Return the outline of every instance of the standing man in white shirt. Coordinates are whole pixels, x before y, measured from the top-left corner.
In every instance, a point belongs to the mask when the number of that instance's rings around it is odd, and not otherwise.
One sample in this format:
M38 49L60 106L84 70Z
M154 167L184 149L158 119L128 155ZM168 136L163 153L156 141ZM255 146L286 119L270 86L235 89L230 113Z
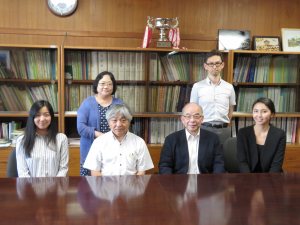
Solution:
M221 78L221 73L224 67L224 59L222 53L218 51L214 50L207 54L204 65L205 70L207 71L207 78L198 82L194 84L191 93L190 102L194 102L198 104L202 107L204 115L204 119L202 124L202 128L213 132L218 134L221 143L223 144L225 140L231 136L231 130L229 126L231 120L234 107L236 104L235 96L235 92L232 84L225 81Z
M145 174L145 171L153 168L154 166L146 144L144 140L133 133L129 132L129 128L132 116L128 108L124 105L117 104L111 106L106 113L106 119L111 130L95 139L91 147L84 163L83 167L90 170L92 176L110 175L141 175Z

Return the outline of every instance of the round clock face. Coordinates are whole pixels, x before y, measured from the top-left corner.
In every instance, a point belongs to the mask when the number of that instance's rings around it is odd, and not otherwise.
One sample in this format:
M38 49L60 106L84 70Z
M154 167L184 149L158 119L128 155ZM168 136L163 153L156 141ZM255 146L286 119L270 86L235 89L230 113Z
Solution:
M78 0L47 0L48 6L51 11L52 12L56 15L61 16L67 16L71 14L76 10L78 2Z

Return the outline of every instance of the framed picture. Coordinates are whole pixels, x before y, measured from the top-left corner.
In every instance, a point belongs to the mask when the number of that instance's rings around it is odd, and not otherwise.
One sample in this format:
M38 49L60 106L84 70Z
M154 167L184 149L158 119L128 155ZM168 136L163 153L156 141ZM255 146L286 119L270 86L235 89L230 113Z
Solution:
M236 49L250 50L250 31L246 30L233 30L219 29L218 32L218 49L221 50L238 50Z
M279 51L281 50L280 43L280 37L276 36L254 36L253 38L253 42L254 50L261 51Z
M10 68L10 52L7 50L0 50L0 64L1 68L4 68L9 70Z
M283 51L298 52L300 52L300 29L283 28L281 29L282 35L282 41Z

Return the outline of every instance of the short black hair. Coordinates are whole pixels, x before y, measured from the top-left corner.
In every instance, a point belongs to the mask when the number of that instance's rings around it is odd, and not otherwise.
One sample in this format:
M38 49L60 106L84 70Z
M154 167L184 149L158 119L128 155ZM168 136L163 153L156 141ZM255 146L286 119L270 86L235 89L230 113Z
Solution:
M224 57L222 53L223 52L221 52L217 50L213 50L209 52L208 52L205 57L205 63L207 63L208 58L212 57L213 56L219 56L221 58L222 62L224 61Z
M275 107L273 101L270 99L265 97L261 97L256 100L254 102L252 106L252 111L254 107L257 103L261 103L268 107L272 114L273 114L277 113L275 111Z
M104 71L100 73L99 73L93 83L93 93L97 94L98 93L97 90L98 85L99 81L100 80L106 75L108 75L111 79L113 84L113 88L112 95L114 95L117 89L117 86L115 78L113 74L114 73L112 73L108 71Z

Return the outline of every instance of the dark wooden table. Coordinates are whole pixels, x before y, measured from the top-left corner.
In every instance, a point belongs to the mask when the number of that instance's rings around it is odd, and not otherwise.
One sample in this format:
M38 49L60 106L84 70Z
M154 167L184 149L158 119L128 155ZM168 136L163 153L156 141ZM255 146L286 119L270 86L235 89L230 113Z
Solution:
M300 174L224 174L220 175L156 175L134 176L92 177L46 178L20 178L16 179L4 178L0 179L0 224L79 224L83 225L94 224L146 225L150 224L169 225L189 224L214 225L242 225L251 224L255 225L274 224L282 225L287 224L300 224Z

